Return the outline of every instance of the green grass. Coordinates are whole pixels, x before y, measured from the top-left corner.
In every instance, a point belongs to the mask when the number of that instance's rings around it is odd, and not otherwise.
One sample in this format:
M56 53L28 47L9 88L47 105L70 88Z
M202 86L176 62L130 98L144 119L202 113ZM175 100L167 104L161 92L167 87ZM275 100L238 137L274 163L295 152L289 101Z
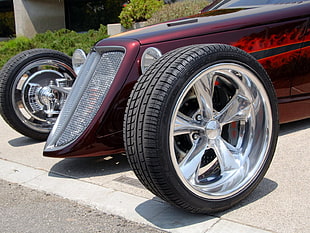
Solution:
M8 41L4 41L0 42L0 68L12 57L21 52L29 49L38 48L47 48L57 50L65 53L71 56L76 48L80 48L88 52L91 47L98 41L109 36L107 34L106 26L101 25L98 30L90 30L84 33L78 33L74 31L63 29L54 32L50 31L44 32L46 33L37 34L34 38L30 39L25 37L19 37L12 39Z

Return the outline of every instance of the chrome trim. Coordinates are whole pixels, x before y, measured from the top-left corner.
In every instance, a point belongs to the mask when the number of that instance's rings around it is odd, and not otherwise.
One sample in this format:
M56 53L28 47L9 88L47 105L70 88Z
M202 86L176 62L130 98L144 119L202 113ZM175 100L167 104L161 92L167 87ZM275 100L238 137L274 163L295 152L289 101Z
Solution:
M113 47L107 47L102 46L93 48L81 70L75 82L64 106L49 136L44 151L50 151L59 150L73 143L85 130L91 122L93 118L96 114L105 98L122 62L125 55L125 48L117 46ZM116 66L114 70L104 76L103 80L100 75L105 72L109 72L103 65L107 64L106 61L111 55L122 52L123 54L118 62L114 60L109 63ZM75 122L76 117L77 119L84 114L84 119L82 129L80 122ZM96 102L90 104L88 102L93 100L87 95L90 93L96 93L98 94L93 96ZM90 88L92 88L100 85L106 87L100 89L100 93L97 91ZM73 125L76 126L76 132L70 131L70 129ZM87 111L87 103L90 108L91 114ZM71 136L72 138L67 139L67 135ZM107 84L109 88L106 88ZM89 116L89 119L85 116Z
M144 74L149 67L158 59L162 56L162 54L160 50L154 47L148 47L143 53L141 60L141 70L143 74ZM148 60L147 56L150 56L154 58L154 59L151 64L146 64L146 63L149 59Z

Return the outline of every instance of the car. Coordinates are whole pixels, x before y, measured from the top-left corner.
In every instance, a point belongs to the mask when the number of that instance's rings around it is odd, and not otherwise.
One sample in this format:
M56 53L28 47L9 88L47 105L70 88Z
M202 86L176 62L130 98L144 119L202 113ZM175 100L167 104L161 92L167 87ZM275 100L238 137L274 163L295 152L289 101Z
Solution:
M81 58L86 57L80 49L73 57L73 67L78 67L77 78L46 143L43 154L49 157L78 157L101 156L125 152L133 171L144 186L154 194L173 205L194 213L212 213L227 209L244 199L252 192L262 179L270 166L276 147L280 123L295 121L310 117L310 1L274 0L259 1L221 0L207 6L200 14L127 32L99 41L91 50L83 62Z

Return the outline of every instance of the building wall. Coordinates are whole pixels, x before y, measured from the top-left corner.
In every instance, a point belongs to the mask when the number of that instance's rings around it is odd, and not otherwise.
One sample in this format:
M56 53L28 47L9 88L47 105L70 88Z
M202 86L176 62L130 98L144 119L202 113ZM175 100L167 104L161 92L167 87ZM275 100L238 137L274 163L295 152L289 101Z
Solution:
M14 10L16 30L16 36L25 36L30 38L38 33L42 33L48 30L55 30L65 28L65 19L64 0L13 0L14 6Z

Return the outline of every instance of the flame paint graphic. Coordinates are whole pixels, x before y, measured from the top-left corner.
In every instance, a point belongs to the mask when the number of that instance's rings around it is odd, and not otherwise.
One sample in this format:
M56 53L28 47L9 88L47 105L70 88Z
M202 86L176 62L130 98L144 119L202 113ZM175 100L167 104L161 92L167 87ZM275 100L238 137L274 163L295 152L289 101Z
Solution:
M247 37L245 37L233 44L235 46L249 53L261 51L265 51L281 47L282 46L297 44L302 42L303 32L299 28L295 28L290 32L285 32L285 31L267 36L265 32L253 34ZM288 64L298 57L298 54L294 54L300 49L298 48L294 51L289 51L279 55L269 56L259 61L264 64L272 63L274 68L282 66L284 64Z
M264 31L247 36L232 44L232 45L237 47L249 53L259 53L264 55L263 58L258 58L258 60L263 66L267 71L268 73L272 73L272 76L280 77L282 75L291 73L295 68L295 64L303 60L303 64L309 64L310 60L310 46L301 48L303 46L308 43L309 45L310 37L310 28L305 34L305 25L293 28L289 27L285 30L277 30L277 33L267 35L269 34ZM273 53L273 51L277 51L281 51L281 53ZM307 68L308 73L310 68Z

